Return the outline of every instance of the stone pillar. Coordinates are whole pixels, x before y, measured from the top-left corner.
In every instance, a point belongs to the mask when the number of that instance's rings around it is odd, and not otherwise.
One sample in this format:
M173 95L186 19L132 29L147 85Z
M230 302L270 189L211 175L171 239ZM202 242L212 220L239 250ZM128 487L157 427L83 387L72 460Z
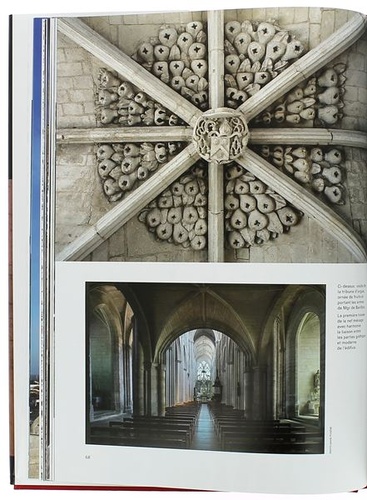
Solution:
M247 369L244 373L243 380L244 378L244 390L243 388L244 396L244 405L245 415L247 419L252 420L253 418L253 409L254 403L253 405L254 395L253 397L254 392L253 387L254 381L253 372L251 369Z
M111 404L112 408L116 413L120 413L123 409L123 402L122 398L123 390L123 386L121 386L121 367L122 345L122 341L123 333L121 329L113 327L111 330L111 345L112 351L111 355L113 379L113 394L111 394Z
M145 401L145 370L144 365L143 354L142 349L139 353L138 360L136 368L133 372L133 413L136 415L144 415L146 410Z
M151 415L156 416L159 414L159 396L158 398L159 390L159 364L155 363L152 363L150 372L151 376L150 400L151 408Z
M234 366L233 361L231 361L227 363L227 375L226 379L227 395L227 404L231 405L231 406L235 407L235 384L236 382L234 374Z
M227 404L228 404L228 400L227 381L227 374L226 365L221 371L220 375L221 379L222 387L222 403Z
M283 339L285 338L284 325L284 318L283 314L281 314L275 318L274 335L276 335L277 347L277 393L276 414L278 419L285 418L285 367L284 344Z
M181 362L179 359L175 359L175 383L174 400L174 404L178 404L182 403L182 379Z
M174 349L170 349L170 367L169 378L170 396L169 405L174 407L176 395L175 385L176 379L176 373L175 371L176 367L175 354Z
M324 310L319 316L320 324L320 375L321 373L320 380L320 396L319 419L319 425L321 429L324 425L325 411L325 406L324 408L325 400L325 343L326 339L325 332L325 323Z
M130 395L130 367L131 359L129 359L129 346L123 343L121 357L123 361L122 363L123 377L123 382L124 380L123 387L124 387L123 394L123 412L126 413L131 411L131 399L132 395Z
M244 408L244 381L243 372L244 368L243 363L243 353L236 347L236 361L235 365L236 375L236 408L243 410Z
M143 368L144 370L143 375L144 373L143 379L142 392L144 404L144 415L151 415L151 397L152 383L151 378L152 366L152 362L144 362Z
M278 418L278 396L279 398L278 389L278 343L277 326L275 324L273 334L273 342L272 365L272 416L273 420Z
M146 389L145 385L144 374L145 365L143 348L139 340L139 323L135 317L133 317L132 322L133 342L130 350L128 345L124 346L125 355L124 357L125 373L124 390L125 394L131 394L129 396L132 413L138 415L144 415L147 409L145 397L145 393ZM130 384L129 388L126 384Z
M296 352L295 339L291 339L291 340L287 345L285 353L286 357L285 381L286 385L285 410L287 418L292 418L298 415L298 406L296 394L296 387L298 378L297 374L296 365Z
M160 416L164 416L165 414L166 402L166 365L162 363L161 364L157 366L158 384L158 415Z
M172 351L172 347L168 348L165 354L166 376L166 387L165 392L166 402L166 406L171 406L172 404L172 367L171 363Z
M253 381L252 388L253 386L252 399L252 411L254 420L261 420L263 417L264 408L263 407L263 388L264 384L263 377L264 374L262 369L257 365L253 370Z
M285 418L285 389L285 362L284 349L280 347L279 352L278 377L278 418Z
M91 363L90 344L89 347L89 351L88 355L89 359L88 367L89 371L89 388L88 392L89 400L89 422L93 422L94 420L94 409L92 395L92 374ZM90 338L89 340L89 345L90 343Z

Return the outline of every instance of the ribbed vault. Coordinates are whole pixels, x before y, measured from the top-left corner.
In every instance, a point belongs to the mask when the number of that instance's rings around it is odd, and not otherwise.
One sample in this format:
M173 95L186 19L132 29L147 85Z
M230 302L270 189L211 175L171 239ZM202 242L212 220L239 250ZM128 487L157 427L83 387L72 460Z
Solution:
M218 128L216 142L203 157L207 160L208 190L199 179L189 178L190 188L202 196L190 202L174 199L175 193L169 190L175 181L180 192L185 188L185 175L198 161L206 139L204 131L200 136L201 146L194 142L184 144L182 150L167 156L164 164L150 173L140 167L140 185L125 197L94 225L57 255L58 260L80 260L87 256L133 217L143 212L142 218L152 230L157 218L161 217L158 238L185 246L190 241L194 249L208 248L208 260L216 262L224 260L225 231L230 231L228 242L234 249L262 243L287 231L305 214L312 219L350 251L356 261L364 261L366 257L364 245L359 235L325 200L304 187L304 175L298 175L300 182L276 169L267 159L258 155L253 149L254 144L274 144L273 134L252 124L281 98L285 99L292 138L287 138L287 128L277 128L284 144L306 144L317 146L325 141L329 144L350 144L350 131L338 130L336 135L329 133L327 122L323 122L318 134L318 129L297 127L296 113L316 100L304 93L303 101L292 101L287 94L304 82L308 84L303 90L313 87L309 79L357 41L365 30L366 18L357 13L338 30L317 46L306 52L300 43L285 37L281 29L265 22L259 25L255 34L252 23L224 22L224 11L208 11L207 16L207 34L198 23L189 23L186 29L195 41L188 50L192 68L208 78L192 79L192 85L202 84L203 91L179 92L179 77L169 82L165 69L176 70L157 53L174 50L168 39L178 35L172 28L163 28L159 33L161 45L142 44L132 59L80 19L66 18L58 20L58 27L61 32L89 52L123 79L140 89L142 94L129 112L133 113L137 105L148 117L145 96L155 101L164 117L169 109L171 129L170 141L197 139L197 126L206 108L215 113ZM132 141L141 144L149 140L152 147L140 157L151 158L155 148L163 139L166 127L157 135L158 126L135 127L133 136L125 127L93 130L58 131L59 143L75 143L99 139L112 144L115 155L120 153L117 145ZM240 145L241 137L229 146L228 129L239 127L232 118L223 118L223 109L234 108L237 115L249 128L248 146L243 153ZM248 208L245 201L241 204L235 194L242 195L240 189L248 191L259 208ZM332 203L339 203L341 193L333 183L325 192ZM108 189L115 188L117 182L123 190L130 181L121 179L121 172L116 179L109 179ZM358 132L352 136L352 143L365 148L365 134ZM243 79L255 74L255 81L245 88L248 95L241 89L239 75ZM234 162L230 173L223 165L223 159ZM286 44L281 60L273 54ZM223 197L224 175L228 181L225 187L230 199ZM224 219L225 211L232 217L230 227ZM105 97L109 87L107 79L112 77L105 73ZM168 222L166 210L176 208ZM233 67L242 63L242 71L235 73ZM265 45L268 57L258 55ZM304 162L295 160L294 164L302 170ZM181 38L181 56L187 42ZM156 54L157 60L149 59L150 50ZM118 91L126 92L126 83L122 83ZM246 53L241 51L247 37ZM185 195L185 199L191 199L190 189ZM173 52L167 61L175 62ZM319 114L320 121L330 119ZM229 184L241 176L240 182ZM303 117L313 115L309 110ZM321 180L317 186L324 190ZM127 172L132 165L128 161ZM236 54L230 47L236 47Z

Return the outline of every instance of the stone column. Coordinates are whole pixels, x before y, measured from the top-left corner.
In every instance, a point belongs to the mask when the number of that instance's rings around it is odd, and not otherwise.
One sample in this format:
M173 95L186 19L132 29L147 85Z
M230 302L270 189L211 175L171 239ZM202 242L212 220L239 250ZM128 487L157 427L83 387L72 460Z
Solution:
M254 393L253 388L253 373L251 369L247 369L244 373L243 378L244 382L244 386L243 390L244 394L244 405L245 415L248 420L253 420L253 398L254 400L253 393Z
M155 363L152 363L150 372L151 378L151 385L150 390L149 397L151 408L151 415L157 416L159 411L159 399L158 395L159 391L159 364Z
M325 343L326 339L325 332L325 319L324 314L325 316L324 310L320 316L319 314L320 326L320 375L321 373L320 380L320 396L319 419L319 426L322 427L324 422L325 414L325 354L325 348L326 350Z
M138 360L136 368L133 372L133 413L137 415L144 415L146 411L145 396L145 369L142 350L139 354Z
M172 404L172 358L172 347L168 348L165 355L166 371L166 406L171 406Z
M235 407L236 400L235 389L235 381L234 366L233 361L231 361L227 363L227 370L226 368L227 374L226 382L227 392L227 404L231 405L231 406Z
M227 404L228 404L228 399L227 380L227 367L225 366L221 371L220 375L220 379L222 386L222 403Z
M273 329L273 351L272 360L273 364L272 377L272 385L273 383L272 392L272 418L277 420L278 416L278 400L279 396L278 391L278 322L276 322Z
M141 398L143 402L143 414L147 415L151 415L151 377L152 363L147 361L143 363L143 376L141 382Z
M182 377L181 364L181 360L177 359L175 359L175 381L174 400L174 404L177 404L182 403Z
M140 374L144 361L144 356L142 348L139 342L139 323L135 316L132 319L132 327L133 339L131 357L130 362L132 363L131 376L132 377L131 386L132 413L137 415L144 414L144 387L141 379ZM127 365L127 357L126 353L128 349L125 344L123 347L125 353L124 358L124 392L126 395L129 391L127 385L129 378L128 374L126 373Z
M89 340L89 345L88 349L89 351L88 356L89 360L88 364L89 374L88 373L89 381L89 388L88 392L89 400L89 422L93 422L94 420L94 409L92 395L92 369L91 364L90 343L90 338Z
M244 381L243 372L244 368L243 363L243 354L240 349L236 348L236 369L235 367L236 373L236 408L240 409L244 409Z
M166 365L162 363L157 367L158 383L158 415L160 416L164 416L165 414L166 402L166 396L165 398L166 390Z
M260 366L255 366L253 372L253 388L252 399L253 419L257 420L261 420L263 418L264 410L264 400L263 396L264 382L264 373Z
M285 388L286 380L285 374L286 370L285 363L285 351L280 340L279 356L278 373L278 392L279 396L278 403L278 412L279 418L285 418L286 410L285 402L286 394Z
M291 332L286 332L286 339L288 335L288 341L286 345L284 356L285 362L285 414L286 418L292 418L298 416L298 412L296 394L296 388L298 376L297 377L296 360L296 342L295 335L291 337Z
M123 385L124 389L123 394L123 409L124 413L125 413L131 410L131 399L132 395L130 395L130 375L129 364L131 363L131 359L129 359L129 346L123 343L121 356L123 361L122 365L123 375L123 381L124 381Z

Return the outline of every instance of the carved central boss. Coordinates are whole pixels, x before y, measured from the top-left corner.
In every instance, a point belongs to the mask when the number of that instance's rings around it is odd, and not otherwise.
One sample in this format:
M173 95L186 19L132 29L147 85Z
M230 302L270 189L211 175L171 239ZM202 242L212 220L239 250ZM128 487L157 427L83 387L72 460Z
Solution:
M195 125L193 135L193 141L200 156L208 162L215 162L219 164L229 163L238 157L243 154L249 139L249 132L248 127L243 115L235 110L228 108L217 108L203 113Z

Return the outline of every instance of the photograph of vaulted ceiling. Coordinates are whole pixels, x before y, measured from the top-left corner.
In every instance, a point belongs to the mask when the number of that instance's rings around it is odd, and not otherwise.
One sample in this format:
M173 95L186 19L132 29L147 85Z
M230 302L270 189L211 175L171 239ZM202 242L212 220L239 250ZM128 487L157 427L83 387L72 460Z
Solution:
M126 261L271 262L360 262L365 260L367 182L365 173L367 116L366 19L362 14L342 10L310 8L271 8L202 12L162 13L58 19L57 63L56 242L57 260Z

